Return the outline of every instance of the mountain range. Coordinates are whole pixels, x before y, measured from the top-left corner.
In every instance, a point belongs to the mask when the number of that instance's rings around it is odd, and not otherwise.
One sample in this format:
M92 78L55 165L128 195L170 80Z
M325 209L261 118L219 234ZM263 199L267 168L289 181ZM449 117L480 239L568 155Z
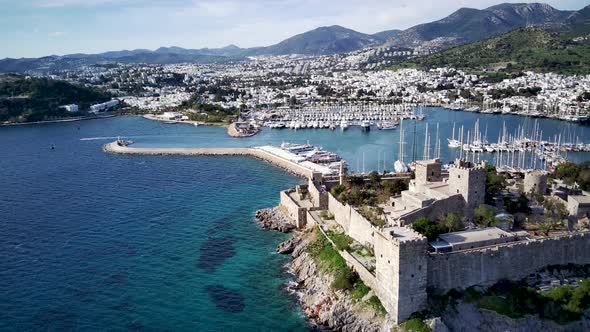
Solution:
M409 47L422 46L426 44L431 46L448 47L493 37L524 26L558 26L564 24L575 12L558 10L546 4L534 3L526 4L501 4L481 10L466 8L462 8L440 20L415 26L401 32L386 41L388 46Z
M431 55L409 59L403 62L395 64L393 68L408 67L417 67L423 69L450 67L483 73L487 76L500 78L509 74L527 70L543 72L552 72L564 74L590 74L590 5L584 9L569 16L564 24L550 27L527 27L519 28L498 36L450 48Z
M20 72L28 70L61 69L104 62L163 64L187 62L205 63L243 60L246 56L299 54L310 55L325 55L343 53L359 50L367 47L386 46L397 48L411 48L421 46L430 46L440 49L468 43L493 37L521 27L530 26L561 27L586 18L590 5L578 11L565 11L556 9L546 4L530 3L528 4L501 4L484 9L461 8L452 14L440 20L415 26L405 30L389 30L371 34L362 33L337 25L321 27L296 35L271 46L248 48L242 48L232 45L221 48L188 49L177 47L162 47L153 51L145 49L114 51L97 54L73 54L62 56L51 56L38 58L4 59L0 60L0 72Z

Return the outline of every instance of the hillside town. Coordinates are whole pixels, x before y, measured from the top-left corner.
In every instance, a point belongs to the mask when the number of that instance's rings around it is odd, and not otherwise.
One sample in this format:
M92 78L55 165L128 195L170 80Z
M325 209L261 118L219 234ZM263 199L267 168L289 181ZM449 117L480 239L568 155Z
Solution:
M278 56L256 57L244 62L232 64L115 65L82 67L76 70L55 73L50 77L106 89L128 106L148 112L159 112L179 107L182 103L196 96L200 103L216 105L224 109L239 108L270 114L283 105L291 108L328 106L376 108L385 105L397 104L441 106L456 110L487 113L514 114L535 117L546 117L569 121L582 122L587 120L590 103L590 76L567 76L550 73L523 72L518 76L505 78L494 83L483 74L478 75L450 68L442 68L426 71L414 69L386 70L362 70L344 66L353 55L343 56Z

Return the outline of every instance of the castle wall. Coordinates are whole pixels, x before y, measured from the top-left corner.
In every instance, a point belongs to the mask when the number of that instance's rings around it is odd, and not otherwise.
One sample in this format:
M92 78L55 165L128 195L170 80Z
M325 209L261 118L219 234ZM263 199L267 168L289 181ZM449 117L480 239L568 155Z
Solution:
M455 252L443 254L428 254L428 287L444 290L449 290L453 288L463 288L478 284L491 283L504 278L516 279L525 277L529 274L550 265L574 263L579 264L590 264L590 232L545 239L517 242L496 247L489 247L484 249Z
M361 244L367 244L372 245L373 241L373 235L376 229L372 224L351 206L340 203L331 193L327 193L328 197L328 204L329 210L334 216L335 221L342 226L346 233L348 235Z
M349 206L350 210L350 223L348 235L360 243L364 245L368 244L372 246L373 242L373 235L376 230L374 226L356 210Z
M330 193L328 193L328 207L330 212L334 215L334 219L339 225L343 227L344 230L348 235L350 226L350 206L341 203Z
M318 207L321 209L327 209L328 207L328 196L327 192L320 192L318 185L317 185L310 179L308 182L308 186L309 194L311 195L312 201L314 207Z
M288 195L288 191L280 191L280 206L283 210L290 218L293 223L297 228L301 229L305 227L307 219L307 211L305 208L301 207Z
M427 218L431 220L436 220L452 212L455 212L461 214L465 207L465 203L461 195L455 195L443 200L436 200L430 205L424 208L415 210L401 217L400 220L404 221L403 225L409 225L414 221L418 219L423 217Z

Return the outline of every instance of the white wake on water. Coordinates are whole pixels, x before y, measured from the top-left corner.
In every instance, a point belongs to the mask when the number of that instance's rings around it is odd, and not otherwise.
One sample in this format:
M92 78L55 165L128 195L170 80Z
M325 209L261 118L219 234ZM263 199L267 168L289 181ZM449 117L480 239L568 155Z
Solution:
M81 138L80 141L84 141L101 140L107 140L116 139L119 137L90 137L86 138Z

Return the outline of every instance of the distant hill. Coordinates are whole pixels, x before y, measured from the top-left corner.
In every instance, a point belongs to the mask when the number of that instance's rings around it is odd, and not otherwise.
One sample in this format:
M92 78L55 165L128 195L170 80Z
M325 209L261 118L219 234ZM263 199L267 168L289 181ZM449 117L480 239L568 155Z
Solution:
M518 28L532 25L543 26L557 26L563 24L573 12L558 10L546 4L534 3L523 3L519 4L501 4L481 10L468 8L462 8L450 15L440 20L415 26L397 34L387 40L386 45L401 47L410 47L422 45L430 45L440 47L448 47L463 44L496 36Z
M586 31L590 32L590 27L581 23L590 21L590 6L578 11L560 11L546 4L534 3L521 3L519 4L501 4L481 10L468 8L463 8L440 20L415 26L403 31L397 30L388 30L369 35L336 25L317 28L294 36L273 45L264 47L242 48L232 45L220 48L185 49L180 47L161 47L153 51L144 49L114 51L97 54L74 54L63 56L50 56L38 58L0 59L0 73L14 72L21 73L31 70L42 71L69 69L84 65L111 63L115 62L126 63L168 64L185 62L192 63L219 63L244 60L247 56L300 54L309 55L326 55L350 52L373 46L387 46L404 49L420 46L431 46L438 50L494 37L525 26L538 26L562 32L567 31L572 36Z
M372 35L373 37L383 41L385 41L389 39L398 35L402 30L394 29L393 30L389 30L383 31L373 34Z
M245 53L249 55L275 55L294 54L317 55L323 55L348 52L358 50L368 46L379 44L381 42L379 38L336 25L332 26L322 27L296 35L277 44L266 47L255 48Z
M435 54L410 60L395 67L417 67L425 69L440 67L451 67L470 70L516 71L523 70L530 70L544 72L554 72L566 74L590 74L590 43L586 41L575 41L556 32L552 32L541 28L531 27L533 28L521 28L497 37L486 40L452 48Z
M10 121L11 122L30 122L48 120L73 116L79 116L84 114L90 105L110 100L111 98L109 94L98 90L72 84L62 81L53 80L45 78L26 78L22 76L12 75L0 75L0 122ZM70 113L58 108L60 106L74 103L80 107L80 113Z

